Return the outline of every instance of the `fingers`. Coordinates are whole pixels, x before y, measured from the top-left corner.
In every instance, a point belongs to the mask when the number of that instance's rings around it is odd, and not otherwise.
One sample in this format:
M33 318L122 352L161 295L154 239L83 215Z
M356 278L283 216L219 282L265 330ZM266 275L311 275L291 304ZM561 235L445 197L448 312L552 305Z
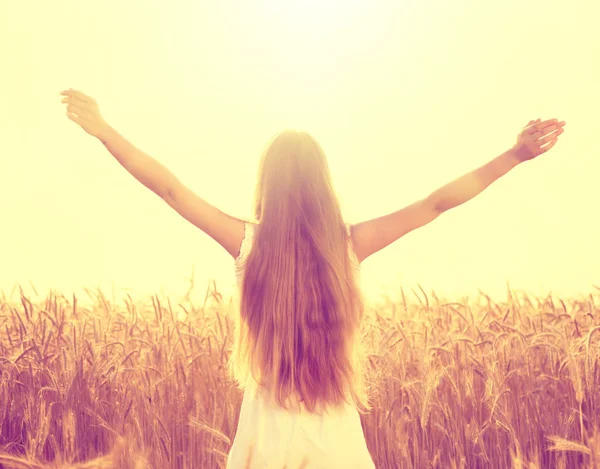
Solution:
M530 128L528 132L529 134L530 135L534 133L539 130L544 129L544 128L557 122L557 119L550 119L542 122L538 122Z
M70 90L65 90L60 93L62 95L77 99L83 102L90 103L88 102L93 102L93 99L90 97L81 92L77 91L78 90L68 89Z
M63 98L60 102L68 104L67 109L72 110L75 112L83 112L87 109L88 104L84 102L77 99L71 98Z
M545 135L543 138L539 138L535 143L539 145L535 151L535 155L538 156L548 151L555 145L558 140L559 135L560 135L564 132L564 128L565 122L561 121L547 126L541 131L545 133Z
M549 150L556 144L557 140L556 138L552 140L545 146L540 147L540 154L547 152Z
M88 116L89 114L88 110L87 109L86 110L84 105L73 104L69 104L67 107L67 111L71 113L75 114L79 116Z
M69 103L78 106L85 107L88 103L85 102L77 98L67 97L61 100L62 103Z
M553 124L547 126L538 130L542 130L544 135L546 135L557 130L562 130L565 124L564 120L560 122L556 122Z
M89 107L94 103L94 99L76 90L70 89L68 90L63 90L60 94L66 97L61 100L62 103L68 104L67 109L67 115L68 117L70 112L73 115L87 117L91 116Z
M559 128L558 124L553 126L546 129L546 136L538 139L538 143L542 145L547 143L558 138L558 136L564 132L564 128Z
M540 121L540 119L536 119L538 120L531 120L525 127L524 125L524 129L526 129L532 125Z
M547 126L539 130L531 136L538 140L536 141L539 143L546 143L552 139L557 137L564 132L564 128L565 122L561 121Z
M550 127L553 131L554 130L565 125L565 121L558 122L558 120L556 119L553 119L546 121L548 123L544 125L540 124L538 129L543 129L546 134L549 131Z
M69 119L79 124L79 120L78 116L74 114L71 112L67 112L66 114Z
M85 105L85 103L79 100L72 98L63 98L61 101L61 103L71 104L71 105L79 107L84 107Z

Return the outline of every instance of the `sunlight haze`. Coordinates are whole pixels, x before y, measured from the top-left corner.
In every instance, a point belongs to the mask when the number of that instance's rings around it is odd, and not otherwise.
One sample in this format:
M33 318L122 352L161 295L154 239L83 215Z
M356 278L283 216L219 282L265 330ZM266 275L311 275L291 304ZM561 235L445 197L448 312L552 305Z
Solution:
M565 132L551 151L514 169L479 195L367 259L361 269L366 296L410 294L419 287L450 298L486 292L494 298L506 298L506 285L535 294L578 295L600 285L598 202L600 75L598 24L600 3L589 1L572 2L390 1L170 1L38 2L22 0L0 6L0 39L4 47L5 72L2 77L0 201L2 216L0 291L18 298L17 282L29 295L32 281L42 298L50 288L70 298L73 292L84 300L83 287L139 298L163 292L176 298L186 294L194 267L195 297L203 301L208 281L213 277L221 294L234 292L234 260L219 244L185 220L130 175L100 143L67 118L59 92L72 87L96 99L105 120L132 143L161 162L197 194L232 217L249 218L259 159L268 141L285 127L305 130L317 139L326 153L346 221L356 223L395 211L508 150L529 120L557 118L566 121Z

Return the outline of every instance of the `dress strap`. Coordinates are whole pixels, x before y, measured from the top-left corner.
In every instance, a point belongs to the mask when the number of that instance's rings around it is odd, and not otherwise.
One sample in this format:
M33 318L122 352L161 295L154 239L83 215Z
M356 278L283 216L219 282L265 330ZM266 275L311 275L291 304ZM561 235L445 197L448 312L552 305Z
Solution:
M356 266L360 266L360 262L359 262L355 252L354 249L351 236L351 232L350 225L349 223L345 223L346 229L348 235L348 239L349 251L350 257Z
M253 235L253 230L252 223L246 222L244 224L244 237L241 244L240 249L239 255L235 260L235 264L239 267L241 262L245 260L249 252L251 246Z

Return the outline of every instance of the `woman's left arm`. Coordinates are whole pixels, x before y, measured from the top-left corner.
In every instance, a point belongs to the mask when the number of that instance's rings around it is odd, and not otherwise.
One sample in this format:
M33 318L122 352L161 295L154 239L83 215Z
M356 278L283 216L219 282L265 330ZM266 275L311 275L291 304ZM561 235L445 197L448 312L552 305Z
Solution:
M178 182L175 175L158 161L136 147L114 129L109 126L99 139L104 144L107 149L126 170L142 184L163 199L167 196L169 192Z
M67 117L79 125L89 134L99 139L122 166L141 183L160 197L183 217L206 233L224 247L234 259L237 257L244 234L244 221L226 214L207 202L181 183L175 175L159 162L136 147L107 123L102 116L94 99L78 91L70 89L59 93L66 96L61 102L67 103Z
M175 184L176 178L170 171L156 160L137 148L107 123L101 114L97 102L91 97L77 90L70 89L60 92L64 97L61 102L67 104L67 117L78 125L89 134L99 139L120 164L133 176L144 185L162 198L166 195L169 188Z

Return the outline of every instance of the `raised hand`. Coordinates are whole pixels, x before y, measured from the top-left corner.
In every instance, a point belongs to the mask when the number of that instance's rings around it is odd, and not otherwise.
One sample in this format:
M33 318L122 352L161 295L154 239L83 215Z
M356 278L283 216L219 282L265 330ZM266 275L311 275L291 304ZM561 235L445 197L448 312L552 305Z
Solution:
M94 99L81 92L71 89L60 92L60 94L67 97L62 99L61 103L67 103L67 117L78 125L89 134L100 139L107 134L110 127L101 115L98 105Z
M513 149L515 155L520 162L530 160L550 150L556 143L558 138L564 131L565 122L552 119L541 122L541 118L537 120L529 122L520 133Z

